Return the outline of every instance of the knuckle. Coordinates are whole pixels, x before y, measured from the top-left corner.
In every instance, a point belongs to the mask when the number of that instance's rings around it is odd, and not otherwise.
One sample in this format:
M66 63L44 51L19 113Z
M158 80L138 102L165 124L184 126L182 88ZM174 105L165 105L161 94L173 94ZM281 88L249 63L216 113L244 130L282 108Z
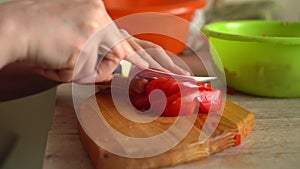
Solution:
M161 46L154 44L154 49L158 50L156 51L164 52L165 51Z
M87 36L91 36L93 34L97 31L98 31L98 30L100 26L98 22L94 21L90 21L90 22L85 21L81 24L80 25L81 29Z
M105 8L105 6L102 0L91 0L90 3L91 5L97 9L101 9Z
M146 58L150 56L146 50L148 49L143 49L138 51L138 55L142 57L142 58Z
M87 55L87 51L82 48L84 46L80 43L73 43L72 48L72 52L66 63L66 67L71 68L73 68L74 69L78 63L78 60L81 59Z

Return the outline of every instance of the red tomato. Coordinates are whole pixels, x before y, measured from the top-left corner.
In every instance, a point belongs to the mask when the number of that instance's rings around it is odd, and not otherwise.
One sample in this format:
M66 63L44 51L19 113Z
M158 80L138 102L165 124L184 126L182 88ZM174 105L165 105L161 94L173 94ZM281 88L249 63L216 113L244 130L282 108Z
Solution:
M141 93L143 94L139 94L135 95L131 101L134 107L138 109L139 110L146 110L150 108L150 104L148 98L145 93Z
M189 82L179 82L174 79L170 78L159 78L148 82L145 93L135 96L133 100L133 105L137 108L141 110L145 110L150 109L149 96L153 90L158 89L164 92L167 99L166 103L158 98L151 102L151 108L153 112L158 113L162 113L161 116L178 116L181 109L182 111L181 115L189 115L193 113L198 105L199 107L199 113L215 112L221 109L222 103L222 92L219 90L214 90L209 83ZM164 108L163 112L159 112L162 108L162 104L166 104Z
M182 115L188 115L193 114L197 105L197 104L192 95L187 95L183 97L180 97L180 93L177 93L168 98L168 102L166 108L163 113L162 115L165 116L178 116L179 114ZM180 113L180 111L181 111L183 112Z
M208 83L197 82L198 87L199 85L199 90L201 91L205 90L206 91L211 91L212 89L211 85Z
M215 112L220 110L222 105L222 92L219 90L215 90L211 91L199 91L199 96L197 97L198 103L200 109L198 110L204 113Z
M172 116L170 117L181 115L188 115L193 114L197 105L197 103L194 98L196 97L191 94L186 94L185 96L181 97L181 93L179 92L176 93L168 97L166 103L162 100L155 100L151 102L151 108L152 112L159 113L161 113L162 116ZM162 106L166 106L162 108Z
M235 146L237 146L241 144L241 136L242 135L238 134L237 135L236 134L234 138L235 142Z
M151 81L147 86L146 93L148 97L153 90L158 89L164 92L167 98L167 103L165 108L163 112L162 112L162 116L178 116L180 112L181 109L182 111L183 112L179 115L185 115L192 114L194 111L197 105L195 101L195 95L198 91L195 87L198 85L194 84L193 84L189 82L179 82L174 79L170 78L158 78L158 79ZM161 107L164 102L158 100L154 102L153 103L152 108L151 106L153 112L161 113L161 112L157 112ZM183 96L180 95L185 95Z
M149 82L146 88L146 92L147 96L155 89L159 89L163 91L167 97L179 91L180 90L177 81L171 78L159 78L154 80L153 80Z

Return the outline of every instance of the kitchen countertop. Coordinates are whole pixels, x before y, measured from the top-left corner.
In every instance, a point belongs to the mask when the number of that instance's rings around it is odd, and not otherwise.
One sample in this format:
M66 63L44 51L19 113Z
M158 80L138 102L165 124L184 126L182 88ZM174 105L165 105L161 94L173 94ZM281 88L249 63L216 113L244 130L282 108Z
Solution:
M292 99L280 99L266 98L246 95L239 93L235 93L232 95L227 95L227 99L239 105L255 114L255 125L253 130L247 138L239 146L230 148L224 151L205 159L173 167L167 169L200 169L209 168L239 169L241 168L248 169L264 168L262 169L275 168L284 168L295 169L300 167L300 98ZM71 84L63 84L58 87L55 109L52 126L48 134L48 140L44 160L43 169L95 169L81 143L77 127L77 120L72 101L72 88Z

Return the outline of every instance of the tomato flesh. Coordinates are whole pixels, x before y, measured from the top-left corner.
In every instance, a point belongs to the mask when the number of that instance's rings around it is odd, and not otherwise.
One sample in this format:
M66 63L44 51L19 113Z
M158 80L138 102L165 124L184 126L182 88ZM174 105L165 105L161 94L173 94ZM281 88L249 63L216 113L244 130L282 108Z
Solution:
M167 100L166 105L163 112L156 112L161 114L163 116L168 116L189 115L194 113L198 105L199 109L198 113L204 113L215 112L220 110L222 105L222 92L219 90L213 89L209 83L189 82L181 82L171 78L159 78L149 82L146 86L145 92L134 97L133 96L132 102L135 107L140 110L147 110L150 108L155 112L157 111L156 107L159 107L162 102L163 101L159 99L166 99L164 98L158 98L150 104L149 97L152 91L158 89L162 91L165 95Z
M215 112L220 110L222 105L222 92L219 90L215 90L211 91L199 91L199 96L197 97L198 103L200 109L198 110L204 113Z
M148 99L148 98L145 93L141 93L143 94L138 94L133 97L133 99L131 99L131 101L134 107L138 109L139 110L148 110L150 107L150 103Z

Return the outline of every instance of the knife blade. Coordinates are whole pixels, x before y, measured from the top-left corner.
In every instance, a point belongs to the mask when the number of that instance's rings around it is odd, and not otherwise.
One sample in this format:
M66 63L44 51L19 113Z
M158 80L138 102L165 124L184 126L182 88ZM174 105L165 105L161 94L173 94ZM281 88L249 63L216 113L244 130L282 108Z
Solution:
M217 79L217 77L209 77L193 76L181 75L173 73L160 71L161 70L151 69L146 69L139 71L136 75L136 77L140 77L148 79L155 79L160 77L171 78L169 77L182 81L193 81L202 82L206 82Z

